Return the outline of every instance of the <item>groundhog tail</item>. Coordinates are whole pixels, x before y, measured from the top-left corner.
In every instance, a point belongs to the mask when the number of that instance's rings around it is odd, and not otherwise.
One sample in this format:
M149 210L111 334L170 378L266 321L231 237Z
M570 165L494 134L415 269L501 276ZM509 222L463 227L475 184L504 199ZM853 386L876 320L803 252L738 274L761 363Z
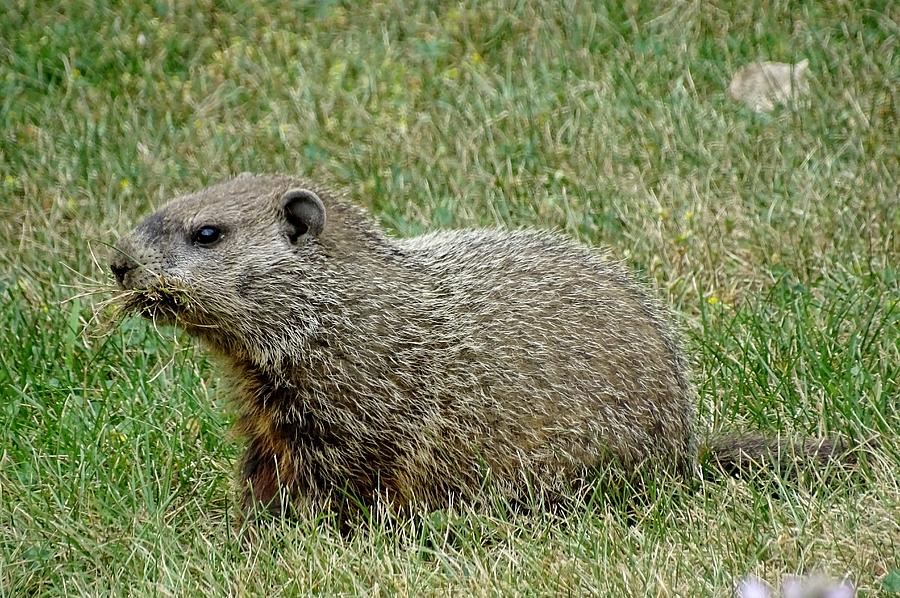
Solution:
M812 438L797 440L759 435L744 434L711 439L700 451L701 464L714 466L729 475L741 477L767 470L774 470L782 474L794 475L802 471L826 472L830 469L845 469L856 464L856 456L845 441L831 438Z

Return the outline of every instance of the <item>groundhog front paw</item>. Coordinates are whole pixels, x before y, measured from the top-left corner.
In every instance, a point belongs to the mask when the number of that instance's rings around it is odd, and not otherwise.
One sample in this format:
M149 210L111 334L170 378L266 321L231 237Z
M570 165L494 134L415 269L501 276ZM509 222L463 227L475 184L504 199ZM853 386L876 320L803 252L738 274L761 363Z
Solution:
M292 492L290 486L292 476L287 476L283 466L279 467L279 460L283 464L285 459L280 459L272 451L267 449L262 443L254 442L248 448L243 457L240 471L242 506L246 515L262 512L276 516L280 516L285 513Z

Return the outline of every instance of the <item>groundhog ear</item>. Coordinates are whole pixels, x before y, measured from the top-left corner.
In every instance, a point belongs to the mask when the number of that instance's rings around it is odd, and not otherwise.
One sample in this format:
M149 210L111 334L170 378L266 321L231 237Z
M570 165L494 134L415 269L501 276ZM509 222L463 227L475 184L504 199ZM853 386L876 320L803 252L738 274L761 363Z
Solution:
M300 238L306 235L316 237L324 230L326 218L324 205L320 198L312 191L305 189L293 189L286 192L282 197L283 212L286 220L290 226L289 238L292 243L296 243Z

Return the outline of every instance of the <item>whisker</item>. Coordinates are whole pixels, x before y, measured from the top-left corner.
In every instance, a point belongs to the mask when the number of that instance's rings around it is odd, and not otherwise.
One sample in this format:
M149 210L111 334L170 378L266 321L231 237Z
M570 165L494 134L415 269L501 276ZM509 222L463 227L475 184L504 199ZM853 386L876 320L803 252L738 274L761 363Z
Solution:
M102 271L107 270L104 266L100 264L95 254L93 246L93 241L109 247L110 244L98 239L88 239L87 242L89 253L90 253L92 262L96 268Z
M94 290L86 290L58 301L57 304L61 306L76 300L97 295L104 294L111 292L111 291L104 289L96 289ZM76 288L74 287L67 287L70 288Z
M59 265L73 274L78 278L88 282L95 285L99 285L108 284L108 281L104 280L103 281L94 279L88 276L82 272L73 268L66 262L60 261Z

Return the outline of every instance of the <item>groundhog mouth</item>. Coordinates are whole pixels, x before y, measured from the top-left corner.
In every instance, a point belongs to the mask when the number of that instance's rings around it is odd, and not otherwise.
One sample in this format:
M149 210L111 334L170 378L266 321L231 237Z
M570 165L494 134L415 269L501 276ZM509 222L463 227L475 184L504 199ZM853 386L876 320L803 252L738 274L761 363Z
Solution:
M141 316L158 323L168 324L173 323L183 315L189 306L187 295L183 292L175 290L155 288L131 290L124 299L123 306L123 311Z

